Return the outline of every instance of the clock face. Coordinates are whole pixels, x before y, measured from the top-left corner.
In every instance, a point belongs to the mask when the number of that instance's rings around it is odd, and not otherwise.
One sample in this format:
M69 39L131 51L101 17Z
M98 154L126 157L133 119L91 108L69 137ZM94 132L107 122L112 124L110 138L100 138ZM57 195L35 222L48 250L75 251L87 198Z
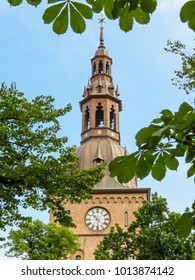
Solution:
M85 217L85 222L89 229L96 231L100 231L104 229L109 225L110 221L110 216L107 210L103 208L99 207L95 207L91 209L87 212L87 213Z

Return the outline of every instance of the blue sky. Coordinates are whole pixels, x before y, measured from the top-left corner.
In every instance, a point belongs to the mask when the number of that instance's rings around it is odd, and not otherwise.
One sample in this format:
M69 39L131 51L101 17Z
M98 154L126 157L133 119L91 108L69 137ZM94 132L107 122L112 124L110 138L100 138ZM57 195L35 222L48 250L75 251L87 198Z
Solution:
M78 102L82 99L83 88L91 74L90 60L94 55L99 43L99 32L98 19L99 15L95 15L93 19L88 21L86 31L80 35L73 33L70 27L66 34L58 36L53 32L50 25L43 24L42 15L45 8L44 3L35 8L24 3L18 7L10 7L6 0L0 0L0 36L1 40L0 51L0 83L4 82L9 86L11 82L16 82L18 90L24 92L26 97L30 99L40 94L51 95L55 98L56 107L64 106L68 103L72 104L74 109L61 120L61 134L69 137L68 145L80 145L81 115ZM144 26L135 23L132 31L125 33L119 29L117 21L113 22L106 20L104 34L106 47L113 60L112 73L114 85L118 85L123 105L123 110L120 114L121 145L127 147L128 152L133 152L135 148L135 135L138 130L147 125L165 108L176 111L183 100L193 104L194 96L187 96L171 84L171 79L174 75L174 70L180 69L181 62L179 57L164 51L168 38L172 41L179 40L184 43L189 51L194 47L194 33L184 24L179 21L179 9L186 0L159 0L157 11L152 15L150 23ZM139 182L139 187L149 187L153 192L157 192L167 199L170 210L182 213L187 206L191 206L195 197L194 184L193 179L186 179L186 163L182 162L177 172L168 172L166 178L160 183L149 177ZM48 222L48 215L44 213L38 217ZM37 219L38 214L33 214Z

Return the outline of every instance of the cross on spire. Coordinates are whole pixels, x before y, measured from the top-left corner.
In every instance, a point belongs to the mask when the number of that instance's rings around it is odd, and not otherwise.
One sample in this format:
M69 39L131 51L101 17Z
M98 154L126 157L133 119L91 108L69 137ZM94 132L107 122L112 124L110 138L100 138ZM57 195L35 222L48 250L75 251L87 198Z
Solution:
M104 28L103 23L105 23L105 18L103 18L103 14L101 12L101 18L99 18L99 23L101 24L100 27L101 32L100 33L100 47L104 47L104 39L103 30Z
M101 18L99 18L99 22L101 25L100 24L100 29L101 29L105 28L103 27L103 23L105 23L105 18L103 18L103 14L101 12Z

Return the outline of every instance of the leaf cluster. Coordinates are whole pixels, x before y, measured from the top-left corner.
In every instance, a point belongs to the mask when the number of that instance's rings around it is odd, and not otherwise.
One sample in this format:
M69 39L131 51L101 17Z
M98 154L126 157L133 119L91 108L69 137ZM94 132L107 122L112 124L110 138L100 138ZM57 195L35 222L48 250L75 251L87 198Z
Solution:
M153 194L150 202L144 201L142 206L138 210L134 212L135 219L126 230L122 229L119 225L111 229L109 234L98 244L95 254L96 259L100 260L104 259L115 260L135 259L140 260L174 260L195 259L195 234L193 233L187 238L181 238L178 234L177 225L180 215L169 211L167 204L166 199L159 197L156 193Z
M58 226L55 224L45 224L38 220L33 221L26 221L20 224L19 229L15 230L12 229L9 234L6 241L3 246L7 250L5 254L7 257L16 258L21 258L24 260L54 260L67 259L68 254L73 254L79 249L79 245L78 237L72 233L69 229L63 226Z
M97 13L102 12L100 11L104 10L105 14L108 18L112 20L119 19L119 25L121 29L122 30L126 32L130 31L133 27L134 20L140 24L147 24L150 20L150 14L154 12L156 8L157 4L157 0L106 0L108 1L100 0L94 1L89 0L89 1L92 5L92 10Z
M151 174L154 179L161 181L166 175L167 169L173 170L177 170L180 157L184 158L189 167L187 171L187 178L194 176L195 172L195 112L194 107L184 101L180 106L178 110L174 113L167 109L162 110L160 117L153 120L149 126L141 129L136 135L136 139L137 151L127 156L119 157L115 159L110 163L109 167L112 177L116 176L120 182L128 182L135 175L142 179ZM179 85L179 89L184 89L187 94L194 91L195 85L195 57L194 53L190 54L186 53L185 47L181 42L177 41L173 43L168 40L168 46L165 50L172 53L180 55L182 62L182 71L175 71L176 75L176 79L173 79L175 85ZM195 225L195 211L194 207L192 212L183 214L178 225L180 236L188 236L191 230Z
M174 71L176 76L172 80L174 85L178 86L178 88L184 90L186 94L193 93L195 90L195 49L194 47L192 53L188 53L184 44L183 44L179 41L175 41L174 43L169 40L167 43L167 48L165 48L166 51L180 56L182 63L182 69L180 70Z
M140 24L149 24L151 14L156 10L157 4L157 0L85 0L86 3L69 0L47 0L49 6L44 12L43 17L44 23L48 24L52 23L52 28L54 32L58 34L62 34L66 32L68 28L69 24L75 33L81 33L85 31L86 27L86 19L92 19L94 13L101 13L103 10L108 19L113 20L119 19L119 26L123 31L127 32L133 29L134 20L135 21ZM183 22L188 22L188 26L195 31L195 1L191 0L184 4L182 8L180 13L180 17ZM28 4L35 6L39 5L43 0L26 0ZM21 4L24 0L7 0L11 5L16 6Z
M189 168L187 172L187 177L192 177L195 173L195 111L193 107L185 102L180 105L179 110L174 113L167 109L162 110L160 117L153 120L149 126L141 129L136 135L136 144L139 150L129 155L115 158L109 165L110 173L112 177L117 176L119 182L127 182L132 179L135 174L142 179L151 174L153 178L160 181L165 177L167 169L173 170L177 170L179 164L178 157L184 157L187 164L189 164Z
M178 221L177 226L177 228L179 232L179 236L181 237L185 237L189 236L191 231L194 229L195 229L195 200L194 203L192 205L192 211L190 212L188 208L185 213L183 213L181 217Z
M188 26L193 30L195 30L195 1L193 0L186 2L182 7L180 13L180 18L182 22L188 22Z
M0 90L0 229L4 229L7 225L11 225L25 218L20 212L21 207L25 209L29 207L38 210L44 210L50 208L58 221L67 226L74 226L68 211L64 209L63 201L79 202L83 199L88 198L94 185L98 183L103 177L102 170L105 167L101 166L88 170L80 170L78 167L78 159L75 152L75 147L66 147L67 137L58 137L58 133L60 129L59 117L64 116L71 108L70 104L61 109L55 109L53 104L54 100L51 96L39 96L30 102L24 97L23 93L19 92L13 83L9 89L3 84Z
M119 18L119 22L120 28L126 32L132 29L134 19L141 24L145 24L149 22L150 18L150 14L155 10L156 6L156 0L105 0L87 0L88 5L81 3L73 1L64 1L60 3L53 5L46 9L43 15L44 22L48 24L53 22L52 28L54 32L58 34L62 34L66 32L68 27L69 21L71 26L72 30L77 33L81 33L85 30L86 26L85 19L92 19L93 13L99 13L104 10L106 16L110 19L115 19ZM49 0L48 3L60 2L57 0Z

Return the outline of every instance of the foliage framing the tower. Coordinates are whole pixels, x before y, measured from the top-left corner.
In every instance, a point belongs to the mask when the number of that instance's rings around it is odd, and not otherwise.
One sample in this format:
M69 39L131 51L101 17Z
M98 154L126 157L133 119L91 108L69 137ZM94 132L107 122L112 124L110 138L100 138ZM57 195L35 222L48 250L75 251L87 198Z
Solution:
M4 230L6 226L16 224L22 220L28 219L21 210L31 208L42 211L47 209L51 209L56 220L66 226L74 226L69 212L64 207L64 200L78 203L82 200L91 197L90 193L94 185L102 179L103 175L101 171L104 166L100 166L87 170L80 170L78 167L78 159L75 153L75 147L66 147L67 136L59 137L58 135L60 128L59 118L63 116L72 109L69 104L63 108L55 109L53 102L55 100L50 96L37 96L32 101L28 101L21 92L17 90L14 83L9 89L3 84L0 89L0 229Z
M101 13L103 10L108 19L113 20L119 19L119 25L121 29L126 32L130 31L133 27L134 21L140 24L148 24L150 20L150 15L156 10L157 4L157 0L86 0L87 4L79 2L68 0L49 0L46 2L50 5L44 12L43 17L44 23L48 24L52 23L52 27L54 32L58 34L63 34L67 31L69 24L75 33L81 33L85 31L86 27L85 19L92 19L94 13ZM195 30L195 1L191 0L184 4L181 9L180 14L180 18L182 22L187 22L189 27L193 30ZM31 5L36 6L43 2L42 0L25 0ZM21 4L24 0L7 0L11 5L16 6Z

